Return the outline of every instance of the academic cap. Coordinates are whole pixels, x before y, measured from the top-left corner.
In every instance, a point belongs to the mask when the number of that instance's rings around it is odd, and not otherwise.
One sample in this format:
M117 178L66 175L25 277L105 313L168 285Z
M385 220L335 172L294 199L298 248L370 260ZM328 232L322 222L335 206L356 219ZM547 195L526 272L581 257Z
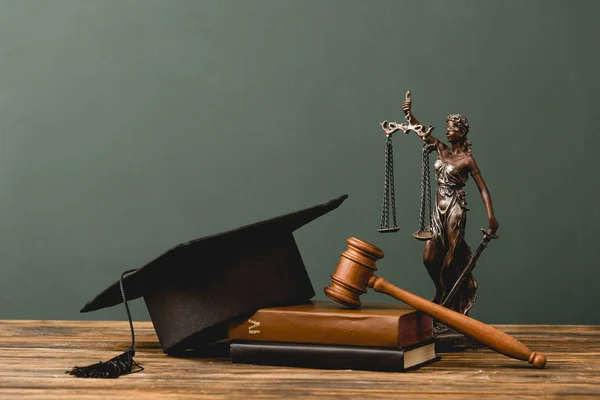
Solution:
M338 207L348 197L345 195L326 203L215 235L209 236L178 245L122 279L123 291L118 280L85 305L80 312L89 312L123 303L124 292L127 300L143 297L164 353L173 353L198 347L227 337L227 321L267 306L302 304L315 295L293 235L295 230Z

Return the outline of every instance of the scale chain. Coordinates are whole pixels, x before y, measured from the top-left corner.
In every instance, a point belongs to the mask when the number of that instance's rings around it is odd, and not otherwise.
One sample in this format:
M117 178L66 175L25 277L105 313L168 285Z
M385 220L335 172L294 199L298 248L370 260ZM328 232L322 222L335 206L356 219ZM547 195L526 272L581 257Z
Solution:
M397 227L396 215L395 200L394 177L393 154L393 145L391 139L389 142L389 151L390 155L389 162L389 175L390 195L390 199L392 211L392 217L393 223L392 227L395 228Z
M426 172L427 166L427 156L428 158L426 147L424 144L422 151L422 159L421 182L421 193L419 219L419 232L424 231L425 227L426 200L425 195L426 197L426 184L427 176Z
M390 138L388 137L386 141L385 148L385 165L384 188L384 192L382 208L381 220L380 225L380 229L384 229L389 222L389 206L388 202L389 192L389 167L388 163L389 153L389 144Z
M426 199L428 204L429 220L429 227L431 227L432 211L431 187L430 182L430 173L429 168L430 166L429 161L429 157L427 157L427 164L426 185ZM431 152L430 150L429 153Z
M394 184L393 157L393 146L391 136L388 134L385 146L385 170L384 191L381 220L380 225L380 230L384 231L393 228L397 228L396 223L395 195ZM391 205L393 227L390 227L390 201Z
M432 210L430 176L429 153L432 151L430 146L426 143L424 143L422 151L422 160L421 183L421 195L419 219L419 232L423 232L427 228L431 226ZM426 221L427 211L429 216L428 227L425 226Z

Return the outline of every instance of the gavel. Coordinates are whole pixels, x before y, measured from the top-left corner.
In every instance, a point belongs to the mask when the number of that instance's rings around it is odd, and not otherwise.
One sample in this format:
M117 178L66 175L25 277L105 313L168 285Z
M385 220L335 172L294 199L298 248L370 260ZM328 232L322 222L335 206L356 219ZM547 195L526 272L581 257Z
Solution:
M392 284L383 278L373 275L377 270L376 261L384 257L382 250L371 244L356 238L347 239L348 249L344 251L336 270L332 276L332 282L325 290L326 296L350 309L357 309L361 307L359 296L367 292L367 287L371 287L377 292L383 293L403 302L417 310L434 318L461 333L485 345L496 352L512 358L527 361L535 367L542 368L546 365L546 357L541 353L533 352L522 343L513 337L489 325L434 303L400 288Z

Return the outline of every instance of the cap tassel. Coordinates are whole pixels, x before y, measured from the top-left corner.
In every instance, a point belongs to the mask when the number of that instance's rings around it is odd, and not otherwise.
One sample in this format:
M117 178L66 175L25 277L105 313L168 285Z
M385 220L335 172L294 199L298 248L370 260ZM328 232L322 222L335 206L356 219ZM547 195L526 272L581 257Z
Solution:
M84 367L73 367L72 370L65 372L68 374L83 378L117 378L121 375L131 373L133 365L141 368L133 372L137 372L143 370L133 359L135 353L134 349L130 347L124 353L105 362L100 362Z
M119 283L122 296L127 312L132 338L131 346L125 350L125 352L105 362L100 362L84 367L74 367L69 371L64 372L73 376L85 378L117 378L122 375L142 371L144 368L137 364L133 359L135 352L134 348L135 344L135 338L132 320L124 290L123 279L125 275L137 269L133 269L124 272L121 276ZM133 365L138 368L132 371Z

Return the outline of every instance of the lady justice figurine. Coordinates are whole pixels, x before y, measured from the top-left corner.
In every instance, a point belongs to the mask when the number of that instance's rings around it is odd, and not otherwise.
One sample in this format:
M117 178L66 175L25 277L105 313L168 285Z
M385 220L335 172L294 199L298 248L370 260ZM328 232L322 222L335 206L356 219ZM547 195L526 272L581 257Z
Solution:
M381 124L388 137L395 131L401 129L406 133L413 131L424 140L424 161L427 153L436 150L437 158L434 164L437 187L434 204L430 213L430 225L424 229L421 220L421 229L413 235L418 239L425 240L423 262L436 287L434 302L466 315L476 302L477 282L471 273L474 263L491 238L496 238L495 233L499 226L494 214L491 197L471 150L471 143L468 139L469 125L467 118L459 114L449 115L446 120L446 136L450 146L431 135L433 127L424 128L412 113L412 98L408 91L402 108L406 116L406 123L385 122ZM487 213L488 229L482 229L484 238L474 257L465 239L465 229L468 209L463 189L471 174L479 190ZM424 209L422 199L422 215Z

